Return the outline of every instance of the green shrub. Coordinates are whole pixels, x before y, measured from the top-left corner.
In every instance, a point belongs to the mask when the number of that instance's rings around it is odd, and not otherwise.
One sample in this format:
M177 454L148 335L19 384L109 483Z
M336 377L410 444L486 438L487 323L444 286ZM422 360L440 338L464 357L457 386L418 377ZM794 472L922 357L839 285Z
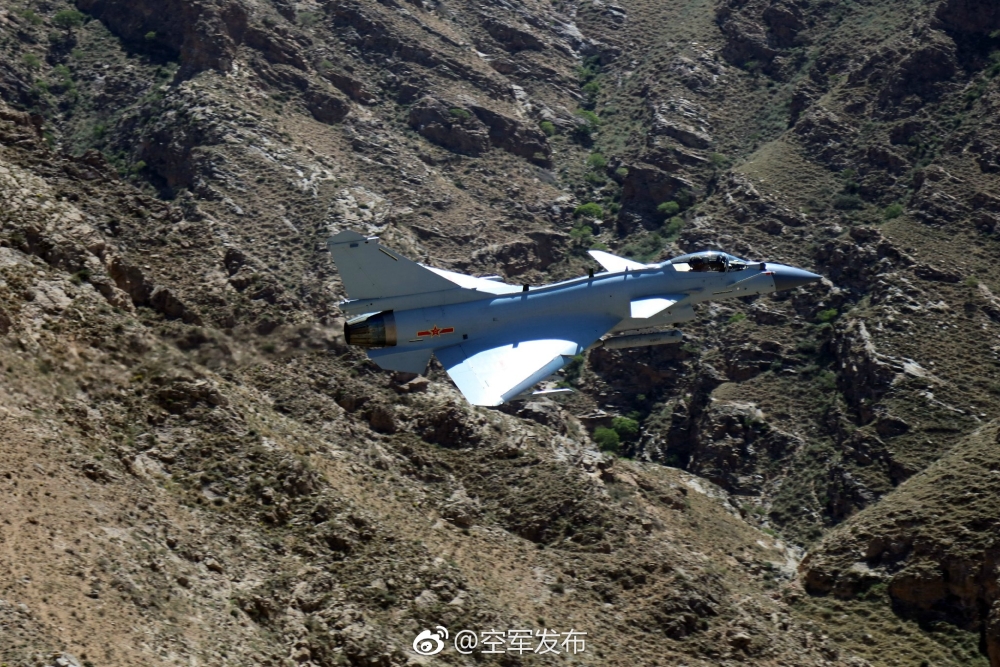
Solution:
M564 368L564 376L569 383L579 379L581 373L585 362L585 358L584 355L574 355Z
M603 451L608 451L616 453L619 451L620 441L620 436L615 430L604 427L597 427L594 432L593 438L598 447Z
M29 9L26 9L20 12L20 16L26 20L32 25L36 26L40 25L43 21L41 17L34 11Z
M675 239L680 233L683 228L684 224L683 218L675 216L668 221L661 230L661 233L666 239L671 240Z
M315 12L307 11L298 12L297 18L299 23L304 26L309 27L315 26L320 20L320 15Z
M817 374L815 378L816 383L823 391L832 391L837 388L836 375L833 371L824 370Z
M818 348L816 342L811 340L800 340L796 345L796 350L802 354L811 355L816 353Z
M151 42L156 40L157 38L157 33L154 31L150 31L145 34L144 38L147 42Z
M472 115L469 111L463 108L456 107L450 109L449 112L451 116L463 122L470 119Z
M570 237L579 244L589 247L593 238L593 232L590 226L585 224L574 227L570 232Z
M862 208L864 203L862 199L856 194L838 194L833 201L833 207L838 210L854 210Z
M996 77L1000 72L1000 51L994 51L989 54L990 66L986 69L986 74L991 78Z
M612 421L612 428L618 435L622 439L629 439L635 437L639 432L639 422L629 417L615 417Z
M597 169L603 169L607 167L607 160L600 152L596 152L591 154L588 158L587 163L589 167Z
M592 202L587 202L577 207L574 211L574 217L578 217L582 216L592 218L602 218L604 213L603 209L599 204Z
M582 86L582 91L587 95L592 98L596 97L599 93L600 89L600 83L596 80L592 80Z
M711 153L710 157L710 161L713 167L720 170L728 168L730 165L730 160L725 156L719 153Z
M595 186L600 186L604 185L607 181L603 174L596 172L588 172L584 178L587 182Z
M667 217L675 216L680 210L680 205L675 201L668 201L658 204L657 211Z
M56 13L53 19L53 24L57 27L68 30L81 26L84 22L86 16L79 11L67 9L68 10L62 10Z
M629 172L627 168L623 166L616 169L615 171L615 175L622 179L626 178Z
M583 109L579 109L574 113L586 122L582 124L575 125L572 131L572 135L575 140L586 145L590 142L592 136L597 130L600 125L600 121L597 115L590 111Z
M539 126L542 131L546 136L551 137L556 134L556 126L550 121L545 121L540 122Z
M35 54L31 53L25 53L21 59L23 64L31 69L38 69L41 65L41 60Z
M898 203L893 203L884 209L883 216L885 220L891 220L900 216L903 212L903 206Z
M734 324L739 322L745 320L747 316L743 313L736 313L728 319L728 324Z
M826 323L831 322L839 316L839 311L835 308L824 310L818 313L816 318L818 322L822 323Z

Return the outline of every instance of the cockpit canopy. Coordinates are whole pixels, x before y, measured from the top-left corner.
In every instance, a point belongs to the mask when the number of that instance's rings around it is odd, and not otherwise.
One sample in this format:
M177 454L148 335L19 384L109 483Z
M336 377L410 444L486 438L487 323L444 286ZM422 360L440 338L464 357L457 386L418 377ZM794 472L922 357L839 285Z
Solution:
M668 263L675 266L675 270L697 272L728 272L745 270L748 265L747 261L720 251L702 251L684 255L670 259Z

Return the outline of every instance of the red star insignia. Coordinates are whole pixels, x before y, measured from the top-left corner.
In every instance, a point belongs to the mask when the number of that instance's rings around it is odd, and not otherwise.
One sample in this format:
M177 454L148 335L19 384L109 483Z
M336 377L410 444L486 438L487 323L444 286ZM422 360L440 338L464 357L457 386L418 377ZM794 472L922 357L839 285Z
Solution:
M436 325L430 330L430 334L433 336L439 336L441 331Z

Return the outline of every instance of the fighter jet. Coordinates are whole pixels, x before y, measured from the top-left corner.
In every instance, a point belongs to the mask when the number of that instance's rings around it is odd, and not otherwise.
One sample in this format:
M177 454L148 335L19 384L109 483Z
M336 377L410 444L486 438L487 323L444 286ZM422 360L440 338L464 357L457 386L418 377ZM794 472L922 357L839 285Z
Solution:
M433 353L470 404L493 407L532 394L531 389L590 347L627 348L680 342L679 330L633 333L689 321L695 317L694 304L781 291L820 280L820 276L798 268L767 262L750 262L716 250L688 254L653 264L645 264L593 249L589 252L605 271L543 286L505 284L499 276L475 277L416 263L381 245L378 239L350 231L342 231L328 239L328 246L349 298L338 305L349 318L344 326L347 343L368 349L368 356L383 369L423 374Z

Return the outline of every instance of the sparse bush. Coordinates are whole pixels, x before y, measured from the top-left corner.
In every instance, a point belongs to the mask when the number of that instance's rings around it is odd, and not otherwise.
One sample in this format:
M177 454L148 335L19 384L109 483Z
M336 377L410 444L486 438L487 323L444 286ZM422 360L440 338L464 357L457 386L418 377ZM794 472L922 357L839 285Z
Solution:
M626 167L620 167L615 170L616 176L622 179L626 178L629 172Z
M577 207L574 211L574 217L602 218L604 214L603 208L599 204L592 202L587 202Z
M587 163L589 167L597 169L603 169L607 167L607 160L600 152L596 152L591 154L588 158Z
M603 451L609 451L615 453L619 452L620 442L620 436L615 430L605 427L597 427L594 432L593 438L598 447Z
M24 53L21 59L24 65L31 69L36 69L40 68L41 64L41 60L35 54L31 53Z
M157 33L154 31L150 31L145 34L144 38L147 42L151 42L156 40L157 38Z
M680 205L675 201L667 201L658 205L657 212L667 217L675 216L680 210Z
M542 131L546 136L551 137L556 134L556 126L550 121L545 120L540 123L539 126Z
M891 220L896 218L900 216L903 212L903 206L898 203L893 203L884 209L883 214L883 218L886 220Z
M463 108L458 107L454 107L449 110L450 115L458 120L462 122L466 121L470 119L472 115L469 111Z
M818 313L816 317L817 321L821 323L826 323L831 322L839 316L839 311L835 308L830 308L832 309L823 310Z
M743 313L736 313L729 317L727 324L735 324L742 321L746 319L747 316Z

